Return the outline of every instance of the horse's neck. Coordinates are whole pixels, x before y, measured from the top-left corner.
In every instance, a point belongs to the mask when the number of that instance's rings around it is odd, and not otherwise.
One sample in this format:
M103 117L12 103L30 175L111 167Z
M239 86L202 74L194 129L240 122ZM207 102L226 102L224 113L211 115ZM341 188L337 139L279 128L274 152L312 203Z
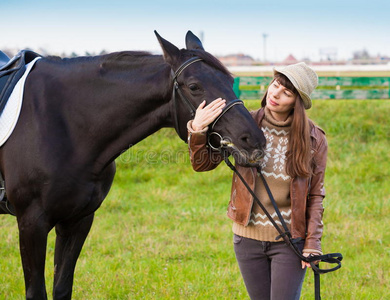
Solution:
M76 133L80 142L89 141L87 145L97 161L102 165L109 163L122 152L163 127L171 126L171 119L169 99L170 95L169 68L161 61L158 66L146 63L135 66L129 71L121 71L103 64L98 68L93 66L90 74L100 74L95 78L91 78L91 75L85 77L79 85L77 100L78 106L85 107L78 111L79 115L77 119L81 126L74 125L74 131L84 127L87 131Z
M101 98L100 101L102 108L106 108L108 114L105 118L108 126L113 127L120 132L126 130L126 142L134 145L141 140L163 127L168 125L170 117L169 102L170 98L169 89L169 73L166 68L163 69L149 68L137 68L123 75L119 82L111 83L111 76L103 77L104 82L108 87L105 92L109 99ZM110 103L107 107L107 99Z

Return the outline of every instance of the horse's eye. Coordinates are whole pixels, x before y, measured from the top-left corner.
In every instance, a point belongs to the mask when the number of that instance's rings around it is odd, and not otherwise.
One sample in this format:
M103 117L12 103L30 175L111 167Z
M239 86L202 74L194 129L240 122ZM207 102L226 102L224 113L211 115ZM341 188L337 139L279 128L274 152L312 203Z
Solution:
M191 84L190 83L189 88L191 91L195 91L199 90L199 86L195 84Z

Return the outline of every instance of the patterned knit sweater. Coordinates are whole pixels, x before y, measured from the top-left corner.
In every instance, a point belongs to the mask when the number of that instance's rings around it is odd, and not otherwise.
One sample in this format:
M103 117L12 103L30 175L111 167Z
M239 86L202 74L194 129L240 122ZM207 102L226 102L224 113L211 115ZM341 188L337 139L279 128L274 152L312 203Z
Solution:
M291 127L292 115L285 121L278 121L274 119L267 108L265 108L265 116L261 124L261 128L267 140L264 158L262 161L262 172L270 188L279 209L287 225L290 230L291 216L291 211L290 188L291 178L286 173L286 153L289 140L289 134ZM279 235L277 231L259 206L254 202L248 227L233 222L233 232L238 235L257 240L275 242L275 238ZM261 178L257 175L255 185L255 194L271 215L278 225L281 225Z

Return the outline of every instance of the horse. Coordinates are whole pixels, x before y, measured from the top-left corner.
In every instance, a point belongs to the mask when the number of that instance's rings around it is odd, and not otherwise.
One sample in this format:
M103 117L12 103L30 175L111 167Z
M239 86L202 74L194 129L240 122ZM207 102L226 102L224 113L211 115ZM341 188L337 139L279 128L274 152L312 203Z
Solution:
M220 96L228 101L221 118L213 125L215 133L233 145L231 154L241 165L251 166L258 161L265 143L264 136L245 107L237 100L232 88L233 80L232 74L213 56L204 50L202 43L190 30L185 36L186 49L180 49L154 32L162 49L162 56L145 52L125 51L96 56L88 56L71 58L43 57L36 62L25 82L23 104L19 118L12 134L0 149L0 169L5 181L7 199L14 209L18 225L20 252L24 274L26 299L47 299L44 274L47 239L48 234L54 227L56 235L54 265L53 299L71 299L75 267L79 255L93 222L94 214L108 194L115 175L115 159L127 149L162 128L173 127L183 141L187 141L187 122L193 117L194 109L205 99L207 104Z

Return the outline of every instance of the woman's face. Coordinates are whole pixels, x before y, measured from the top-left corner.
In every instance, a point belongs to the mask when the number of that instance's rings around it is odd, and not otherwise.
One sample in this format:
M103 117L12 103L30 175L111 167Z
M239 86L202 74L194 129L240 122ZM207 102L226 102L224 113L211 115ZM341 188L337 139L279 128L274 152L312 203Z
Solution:
M275 79L270 85L267 92L266 103L266 107L270 110L272 115L276 120L283 121L287 119L290 113L294 107L297 96L293 92L282 85Z

